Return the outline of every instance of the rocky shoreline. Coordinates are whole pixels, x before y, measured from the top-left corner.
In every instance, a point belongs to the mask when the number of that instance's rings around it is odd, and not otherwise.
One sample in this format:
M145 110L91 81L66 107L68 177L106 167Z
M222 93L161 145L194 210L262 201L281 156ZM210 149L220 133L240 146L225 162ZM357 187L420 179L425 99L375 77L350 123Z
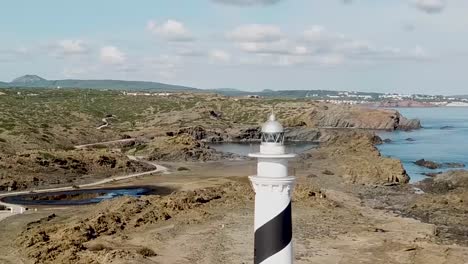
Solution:
M124 154L159 162L172 169L171 174L135 179L124 184L162 186L177 190L171 194L109 200L97 205L46 212L9 218L0 229L10 241L0 241L0 262L6 259L13 263L18 256L8 248L20 248L26 263L173 263L221 263L234 264L251 262L253 205L253 193L246 176L256 171L254 161L219 152L207 145L213 142L257 142L260 138L260 119L244 114L255 109L262 114L271 111L271 105L258 106L256 101L243 103L242 118L230 114L241 106L240 102L224 102L225 98L209 98L221 104L240 104L234 109L197 104L192 112L164 114L168 123L148 123L127 135L135 139L120 146L108 149L92 148L85 151L113 153L101 165L111 168L115 157L115 167L125 160ZM333 105L314 102L284 102L275 105L275 110L286 128L286 140L320 142L319 147L301 154L290 164L299 181L294 194L294 216L296 263L386 263L437 264L447 262L464 264L468 259L468 224L465 219L468 208L468 172L452 172L441 174L416 185L409 184L410 179L400 161L382 156L376 146L384 142L374 131L417 130L422 127L418 120L408 120L397 111ZM420 165L448 166L423 160ZM35 162L45 163L34 155L29 158ZM55 166L55 160L49 157L46 161Z
M468 225L465 220L468 197L468 172L450 172L416 185L407 184L409 179L399 161L382 157L374 145L380 141L373 133L360 131L343 131L319 147L301 155L293 166L297 167L299 183L294 194L295 220L295 238L298 245L296 262L303 264L320 259L306 243L326 243L332 239L334 245L339 245L338 241L349 241L348 247L354 248L370 235L375 243L381 243L386 252L393 251L391 260L386 254L380 256L381 248L373 249L369 244L353 251L371 252L375 256L374 263L406 263L412 259L417 264L437 264L450 259L460 264L468 260L467 235ZM233 264L232 253L223 257L211 258L206 262L196 253L185 260L170 256L166 243L175 248L185 247L185 253L198 252L193 242L173 244L194 234L201 240L213 240L218 232L249 233L250 227L248 223L235 227L234 223L242 223L246 214L245 209L252 210L253 193L245 177L236 177L223 184L174 193L168 196L148 196L140 198L120 198L92 206L79 216L62 220L53 214L28 224L15 241L17 247L21 247L29 259L35 259L41 263L158 263L178 263L213 263L217 261ZM152 229L157 238L137 242L135 237ZM345 253L346 249L336 246L341 249L335 254L349 254L347 264L363 263L361 258L350 258L355 252ZM240 247L235 244L226 244L232 249L249 250L250 245ZM426 256L417 260L405 253L409 251ZM223 251L216 247L205 247L210 254ZM204 233L205 224L217 226L215 230ZM439 254L445 251L449 246L451 253L442 259ZM117 247L115 241L130 245L126 247ZM313 226L306 224L314 214ZM425 194L417 194L415 187L422 189ZM402 217L416 218L424 223L418 222ZM244 252L241 260L250 261ZM385 215L389 211L401 217ZM407 231L401 231L404 225L409 225ZM333 253L326 258L333 261ZM391 249L390 245L398 245L396 249ZM148 256L141 252L154 252Z

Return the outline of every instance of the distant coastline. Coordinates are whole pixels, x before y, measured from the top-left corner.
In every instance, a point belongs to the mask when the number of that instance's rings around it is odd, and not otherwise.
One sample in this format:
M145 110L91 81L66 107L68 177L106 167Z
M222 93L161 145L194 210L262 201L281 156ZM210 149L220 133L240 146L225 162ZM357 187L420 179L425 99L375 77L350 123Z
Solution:
M446 107L468 107L468 102L431 102L409 101L382 101L384 102L379 102L367 104L363 104L365 105L374 107L385 108L423 108Z

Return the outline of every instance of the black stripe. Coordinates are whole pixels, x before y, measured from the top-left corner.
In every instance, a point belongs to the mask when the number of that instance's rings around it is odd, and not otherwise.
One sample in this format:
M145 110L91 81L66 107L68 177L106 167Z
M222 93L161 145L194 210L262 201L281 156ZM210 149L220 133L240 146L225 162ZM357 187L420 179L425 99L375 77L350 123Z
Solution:
M292 229L291 206L290 202L289 205L278 215L265 224L255 231L255 238L254 261L255 264L259 264L268 258L272 256L277 253L283 249L291 242L292 238Z

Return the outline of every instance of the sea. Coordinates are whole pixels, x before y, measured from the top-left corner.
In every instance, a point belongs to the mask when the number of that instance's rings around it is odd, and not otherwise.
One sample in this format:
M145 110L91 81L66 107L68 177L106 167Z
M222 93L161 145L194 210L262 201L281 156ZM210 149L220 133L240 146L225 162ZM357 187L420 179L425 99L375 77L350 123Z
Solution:
M443 172L451 169L447 168L432 170L415 165L414 162L420 159L424 159L441 163L462 163L468 166L468 107L437 107L433 108L397 108L398 111L407 118L416 118L421 120L423 128L419 130L410 131L384 132L379 135L384 139L390 139L392 142L378 146L383 156L393 157L401 160L411 179L411 182L417 182L426 178L425 173Z

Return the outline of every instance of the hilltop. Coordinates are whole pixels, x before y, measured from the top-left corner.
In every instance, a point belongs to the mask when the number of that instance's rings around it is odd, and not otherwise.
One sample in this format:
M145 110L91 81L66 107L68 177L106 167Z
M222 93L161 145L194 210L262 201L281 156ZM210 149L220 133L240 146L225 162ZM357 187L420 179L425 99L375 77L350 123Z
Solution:
M53 80L48 80L36 75L25 75L15 79L9 83L0 83L0 87L12 87L35 88L81 88L98 89L121 90L149 90L172 91L176 92L181 91L190 91L195 92L201 90L195 88L177 85L168 84L156 82L138 81L108 80L79 80L75 79Z
M36 75L25 75L15 79L10 83L12 84L16 84L21 85L28 84L32 84L40 82L44 82L47 81L47 80L43 78Z

